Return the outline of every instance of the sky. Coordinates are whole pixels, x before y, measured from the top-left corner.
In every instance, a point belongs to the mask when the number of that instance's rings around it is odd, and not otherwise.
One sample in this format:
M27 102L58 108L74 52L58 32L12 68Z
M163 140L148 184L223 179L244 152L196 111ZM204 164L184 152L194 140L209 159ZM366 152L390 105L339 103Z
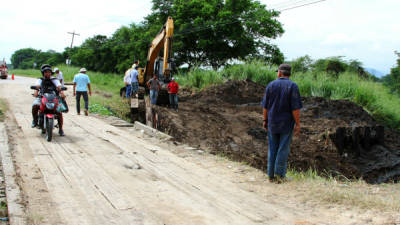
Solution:
M357 59L362 62L364 67L377 69L385 74L389 73L391 68L396 64L395 50L400 51L399 39L400 35L400 27L398 23L400 19L400 0L326 0L319 3L289 10L282 11L278 19L283 25L285 32L282 36L271 42L278 45L288 61L307 54L313 59L324 58L334 56L344 56L345 60ZM5 58L9 64L11 56L16 50L29 47L46 51L50 49L60 52L71 45L71 32L75 31L80 36L75 36L73 46L79 45L86 39L98 34L110 36L121 26L141 22L146 15L150 14L152 5L151 0L124 0L102 1L81 0L57 1L43 0L39 1L23 0L15 0L2 3L0 18L1 33L0 38L0 59ZM259 0L268 7L279 10L288 8L298 2L298 5L314 0Z

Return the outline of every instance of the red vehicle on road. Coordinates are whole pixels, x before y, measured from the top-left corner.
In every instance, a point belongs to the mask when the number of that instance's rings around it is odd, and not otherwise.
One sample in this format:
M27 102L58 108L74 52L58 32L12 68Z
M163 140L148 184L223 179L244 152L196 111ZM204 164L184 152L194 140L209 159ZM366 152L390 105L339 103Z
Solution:
M8 70L7 65L5 60L1 61L0 62L0 78L3 79L7 79L8 74L7 70L7 68Z

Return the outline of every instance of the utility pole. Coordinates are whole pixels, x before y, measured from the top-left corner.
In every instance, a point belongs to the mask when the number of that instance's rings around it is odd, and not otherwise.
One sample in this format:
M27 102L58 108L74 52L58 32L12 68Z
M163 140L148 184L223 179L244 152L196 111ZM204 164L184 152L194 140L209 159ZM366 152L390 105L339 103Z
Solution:
M73 44L74 38L75 35L80 36L80 34L75 33L75 31L71 32L68 32L68 34L72 34L72 39L70 49L70 53L69 57L71 56L71 52ZM71 59L70 58L68 59L67 60L66 64L69 65L70 65L71 61Z

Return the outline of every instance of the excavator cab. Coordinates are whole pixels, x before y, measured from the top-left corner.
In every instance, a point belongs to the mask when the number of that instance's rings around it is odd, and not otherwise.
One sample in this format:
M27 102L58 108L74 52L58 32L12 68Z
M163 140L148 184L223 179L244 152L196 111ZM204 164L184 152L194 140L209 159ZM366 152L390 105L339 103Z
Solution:
M154 68L154 72L157 76L160 82L164 84L168 84L170 82L174 72L176 71L176 67L174 62L172 58L169 59L167 65L168 65L167 69L164 70L164 59L160 57L158 57L155 61Z

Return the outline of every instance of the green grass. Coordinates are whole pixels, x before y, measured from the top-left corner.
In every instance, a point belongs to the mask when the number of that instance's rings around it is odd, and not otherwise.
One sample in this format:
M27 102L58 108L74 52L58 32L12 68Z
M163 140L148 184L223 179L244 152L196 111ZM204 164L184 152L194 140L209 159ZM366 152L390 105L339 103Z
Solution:
M7 110L7 105L5 101L6 100L0 99L0 122L3 122L5 118L5 114Z
M284 184L288 186L288 189L296 190L298 191L293 193L303 193L301 197L306 201L313 201L318 200L327 204L336 204L355 207L362 209L371 209L385 211L399 212L400 208L400 183L389 183L377 185L371 185L362 180L350 181L342 181L346 179L338 179L331 176L325 177L319 176L317 172L312 170L309 170L305 172L299 172L289 168L287 175L293 179L293 180Z

